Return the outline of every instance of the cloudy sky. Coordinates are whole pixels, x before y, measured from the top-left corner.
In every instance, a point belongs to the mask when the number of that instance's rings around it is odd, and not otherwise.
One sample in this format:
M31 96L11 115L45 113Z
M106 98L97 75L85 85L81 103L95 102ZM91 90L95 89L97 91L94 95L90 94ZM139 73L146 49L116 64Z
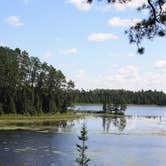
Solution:
M31 56L36 56L63 71L66 76L74 81L77 88L92 89L98 88L125 89L135 90L146 89L154 89L166 91L166 57L165 46L166 40L157 38L153 41L144 41L146 51L144 55L137 55L136 50L137 49L134 45L130 45L127 38L124 34L124 30L138 21L147 15L146 11L139 13L134 10L145 0L135 0L125 6L117 4L113 6L100 2L96 3L91 6L86 4L84 0L4 0L0 0L0 45L14 48L18 47L24 50L27 50Z

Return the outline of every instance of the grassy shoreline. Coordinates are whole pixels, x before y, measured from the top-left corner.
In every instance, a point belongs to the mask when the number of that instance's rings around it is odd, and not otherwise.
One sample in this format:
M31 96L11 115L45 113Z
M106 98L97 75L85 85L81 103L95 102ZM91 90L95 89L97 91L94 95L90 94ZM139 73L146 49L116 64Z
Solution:
M59 114L61 113L54 114L31 115L18 115L14 114L4 115L0 115L0 131L15 130L23 130L40 131L44 132L53 130L54 129L58 126L60 120L61 121L67 121L65 120L71 121L73 120L85 118L87 116L92 116L90 115L97 116L113 116L111 117L118 116L122 116L124 115L107 114L102 112L94 111L84 111L80 112L74 112Z
M29 116L31 115L12 115L14 114L6 115L1 115L0 118L0 130L16 130L20 129L27 130L36 130L45 129L42 127L48 128L49 124L59 122L57 121L69 120L73 120L81 118L84 116L82 113L64 113L62 114L59 113L55 114L49 114L35 115Z

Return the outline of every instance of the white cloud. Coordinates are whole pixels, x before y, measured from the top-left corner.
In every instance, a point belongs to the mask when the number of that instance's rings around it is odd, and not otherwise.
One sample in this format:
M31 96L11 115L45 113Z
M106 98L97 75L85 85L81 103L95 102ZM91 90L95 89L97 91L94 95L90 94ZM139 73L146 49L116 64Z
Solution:
M166 10L166 2L162 7L165 12Z
M18 16L9 16L9 17L5 19L5 22L9 24L9 25L16 26L17 27L25 25L24 24L20 19Z
M69 0L68 2L73 5L78 9L83 11L87 11L91 9L91 5L87 3L87 0Z
M154 66L156 69L166 69L166 60L161 60L157 62L156 62Z
M141 21L140 19L122 19L118 17L114 17L108 21L109 26L112 27L125 27L132 26Z
M135 9L141 6L145 3L146 5L147 1L148 0L132 0L132 1L125 4L117 3L114 4L114 6L116 9L121 11L127 9L128 8Z
M90 73L90 71L86 71L82 69L77 71L77 72L71 74L69 78L73 78L72 79L74 82L75 80L76 88L93 89L99 88L110 89L117 89L138 90L142 90L140 89L149 90L149 89L156 90L162 90L166 92L165 81L166 83L166 73L164 72L160 72L159 70L155 70L151 72L145 71L141 71L137 66L129 65L124 66L120 67L118 65L113 70L112 65L109 71L107 68L107 71L98 74Z
M78 54L78 50L75 48L70 48L72 49L68 49L63 51L62 50L63 54L70 55L74 55Z
M90 35L89 34L88 39L89 41L102 42L106 40L115 39L119 38L117 36L110 33L95 33Z
M130 78L134 78L138 76L138 68L134 66L130 65L127 65L127 66L120 68L118 71L117 77L122 78L122 79L127 78L127 79Z
M90 79L88 74L87 73L84 69L80 69L74 73L70 76L68 77L71 79L75 82L76 88L80 88L79 89L83 88L88 89L86 88L91 87L91 79Z
M123 3L118 3L118 2L113 4L111 3L110 5L106 5L104 9L104 11L109 11L113 9L111 8L114 8L119 11L123 11L127 9L135 9L141 6L142 6L142 5L147 3L147 0L133 0L125 4Z
M100 11L105 11L103 12L108 11L113 9L111 8L114 8L119 11L123 11L127 9L135 9L143 5L143 4L147 4L147 0L133 0L129 2L125 4L126 3L113 3L105 5L104 9L103 6L101 5L103 7L99 7L100 5L98 7L98 5L93 7L93 9ZM88 0L67 0L67 2L71 4L77 8L79 10L85 11L89 11L92 7L92 4L88 4L87 1Z

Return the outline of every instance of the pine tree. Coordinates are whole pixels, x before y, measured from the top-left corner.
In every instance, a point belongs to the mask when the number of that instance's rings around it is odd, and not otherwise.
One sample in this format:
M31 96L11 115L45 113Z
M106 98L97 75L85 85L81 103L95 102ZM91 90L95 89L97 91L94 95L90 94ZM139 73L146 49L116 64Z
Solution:
M12 97L9 97L9 104L8 109L8 113L15 114L16 114L16 110L15 103Z
M76 143L78 154L79 152L79 156L76 160L76 163L78 163L78 165L83 166L88 166L88 164L90 160L86 155L86 151L88 148L88 146L84 143L88 140L87 133L87 129L84 123L82 127L80 134L81 132L81 136L78 137L79 140L83 142L82 143L81 145L77 144Z
M57 107L55 102L53 98L51 97L50 96L49 105L49 113L56 113L57 111Z
M67 81L64 75L61 71L56 69L52 66L51 66L46 63L42 63L39 59L34 57L30 57L26 51L21 51L18 47L14 50L7 47L0 47L0 97L1 95L0 101L3 105L3 112L7 114L8 113L29 114L48 113L65 112L67 111L67 107L71 105L73 100L72 96L70 92L74 87L73 81Z
M43 113L42 112L42 104L39 96L37 95L35 100L35 104L36 112L39 114Z
M0 103L0 115L2 115L4 113L3 108L3 104Z

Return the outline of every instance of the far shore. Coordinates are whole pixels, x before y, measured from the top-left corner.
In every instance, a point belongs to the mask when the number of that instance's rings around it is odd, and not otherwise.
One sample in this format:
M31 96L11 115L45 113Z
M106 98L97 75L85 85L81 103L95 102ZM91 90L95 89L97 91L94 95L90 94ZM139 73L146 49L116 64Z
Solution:
M162 106L153 104L149 105L151 104L127 104L127 106L132 106L143 107L141 106L150 107L166 107L166 105ZM102 106L102 103L75 103L72 105L77 106L77 105L80 106Z

